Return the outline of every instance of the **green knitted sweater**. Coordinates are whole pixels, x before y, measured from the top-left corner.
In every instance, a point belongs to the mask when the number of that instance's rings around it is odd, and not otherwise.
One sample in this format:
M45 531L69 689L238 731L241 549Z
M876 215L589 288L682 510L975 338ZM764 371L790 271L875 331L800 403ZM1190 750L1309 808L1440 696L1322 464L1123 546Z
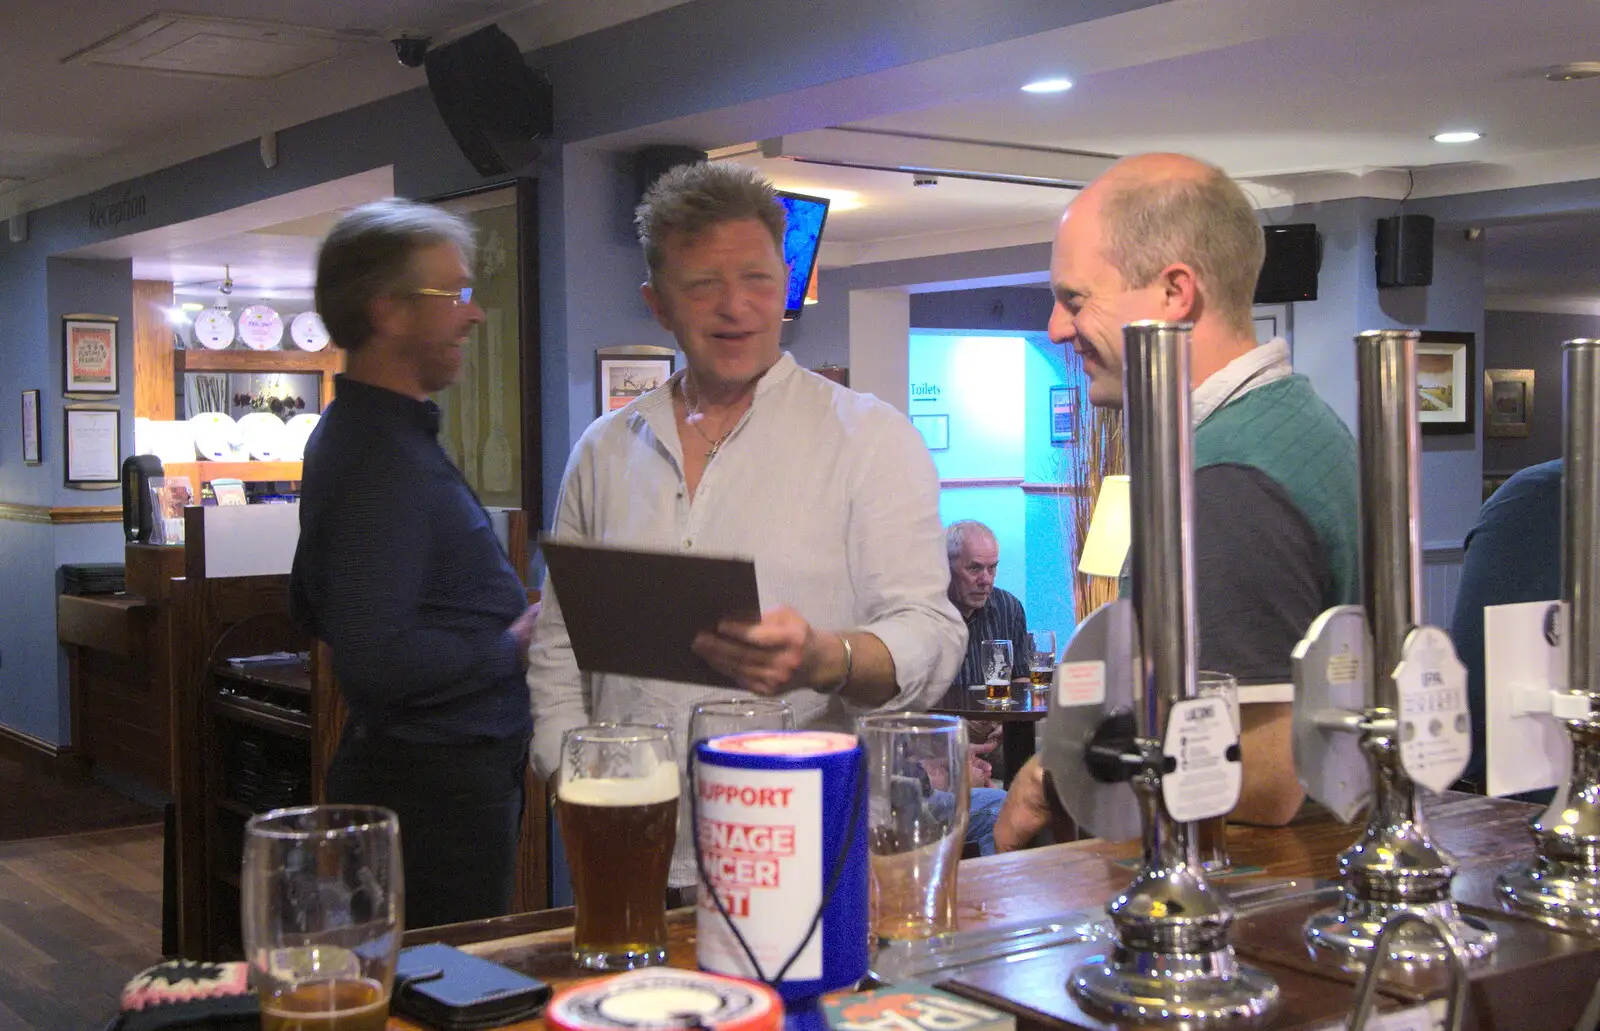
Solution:
M1324 599L1324 607L1360 601L1358 485L1355 441L1344 423L1315 392L1305 376L1296 374L1253 389L1215 411L1195 430L1193 448L1196 469L1226 464L1254 467L1282 487L1318 535L1327 557L1332 580Z

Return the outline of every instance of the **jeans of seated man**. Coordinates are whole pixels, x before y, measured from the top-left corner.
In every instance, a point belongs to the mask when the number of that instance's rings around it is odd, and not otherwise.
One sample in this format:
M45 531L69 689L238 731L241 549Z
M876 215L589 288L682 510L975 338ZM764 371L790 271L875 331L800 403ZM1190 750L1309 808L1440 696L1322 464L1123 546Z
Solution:
M971 789L968 820L964 843L977 845L980 855L989 856L995 854L994 828L1007 792L1000 788L981 787ZM935 790L929 800L929 805L937 819L947 819L954 811L954 796L949 792Z

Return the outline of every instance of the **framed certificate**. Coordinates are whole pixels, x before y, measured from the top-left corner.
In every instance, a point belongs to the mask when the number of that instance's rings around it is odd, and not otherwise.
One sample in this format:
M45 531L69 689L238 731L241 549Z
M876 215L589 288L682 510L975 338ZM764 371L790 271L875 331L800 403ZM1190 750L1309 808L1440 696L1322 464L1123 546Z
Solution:
M92 487L120 484L120 411L115 408L93 407L68 407L64 412L65 467L64 480L68 487Z
M64 394L117 394L119 389L117 351L117 320L114 316L92 315L68 315L63 318L64 372Z
M42 460L42 452L41 445L42 429L40 405L40 390L34 389L22 391L21 397L23 460L26 465L40 465Z

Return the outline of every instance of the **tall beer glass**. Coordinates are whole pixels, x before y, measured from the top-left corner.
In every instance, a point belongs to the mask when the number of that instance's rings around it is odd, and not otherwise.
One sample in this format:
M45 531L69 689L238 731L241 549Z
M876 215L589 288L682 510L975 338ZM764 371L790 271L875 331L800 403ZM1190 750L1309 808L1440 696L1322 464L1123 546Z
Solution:
M1014 667L1013 646L1009 639L983 640L980 645L980 653L983 657L986 689L982 703L985 708L1008 708L1011 703L1011 681Z
M970 798L967 726L960 717L907 713L890 713L865 716L858 722L868 757L868 817L872 928L880 947L898 941L923 939L955 931L956 869L964 844Z
M667 727L632 724L600 724L568 730L564 736L556 809L571 875L576 911L572 959L583 968L612 971L662 964L666 961L665 893L678 822L679 775Z
M384 1031L403 924L402 862L397 818L392 811L375 806L329 805L276 810L250 818L246 828L241 886L243 945L260 998L262 1031Z
M693 746L702 740L727 734L764 730L784 731L796 729L792 705L782 699L755 697L697 703L692 709L689 726L688 743L692 754Z
M1041 631L1030 631L1029 636L1031 653L1029 667L1030 688L1032 705L1036 708L1047 701L1054 678L1057 659L1055 631L1045 630Z
M1196 822L1196 836L1201 864L1209 874L1227 870L1231 865L1231 858L1227 850L1226 831L1228 817L1224 815ZM1197 695L1203 697L1219 697L1226 701L1235 732L1242 734L1238 682L1231 674L1200 670L1197 674Z

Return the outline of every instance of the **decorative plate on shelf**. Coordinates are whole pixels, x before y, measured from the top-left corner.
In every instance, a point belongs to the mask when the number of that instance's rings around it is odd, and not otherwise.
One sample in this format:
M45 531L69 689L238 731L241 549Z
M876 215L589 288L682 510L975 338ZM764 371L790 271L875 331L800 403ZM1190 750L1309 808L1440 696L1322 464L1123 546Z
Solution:
M221 308L207 308L197 314L193 322L194 339L207 349L220 350L228 348L235 338L235 325L228 310Z
M314 311L305 311L296 315L290 322L290 336L296 346L305 351L315 352L323 350L329 343L329 335L318 313Z
M250 458L261 461L281 461L289 459L290 441L286 426L280 417L270 412L252 412L238 419L238 428Z
M195 447L202 460L224 462L245 460L249 457L239 425L228 414L216 412L207 412L191 417L188 421L193 430Z
M297 461L303 460L305 446L312 431L321 417L314 413L303 413L292 416L287 422L285 453L282 460Z
M259 351L275 349L279 346L283 333L283 324L278 312L266 305L250 305L241 311L238 323L238 334L245 344L252 349Z

